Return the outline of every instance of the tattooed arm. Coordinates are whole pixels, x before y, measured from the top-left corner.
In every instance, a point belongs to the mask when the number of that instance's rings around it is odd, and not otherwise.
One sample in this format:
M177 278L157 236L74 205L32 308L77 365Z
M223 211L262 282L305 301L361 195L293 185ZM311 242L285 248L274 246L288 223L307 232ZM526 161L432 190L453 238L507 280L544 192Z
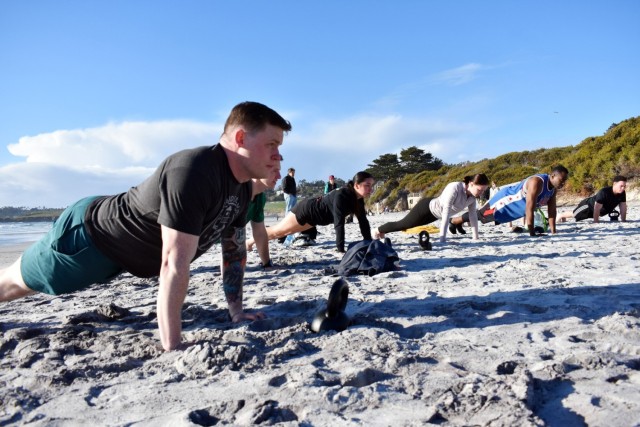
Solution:
M243 320L252 320L264 318L264 313L260 312L254 313L246 313L243 309L243 284L244 272L246 261L245 227L235 229L231 228L224 232L221 243L222 247L222 279L225 296L228 304L230 316L233 322L239 322Z

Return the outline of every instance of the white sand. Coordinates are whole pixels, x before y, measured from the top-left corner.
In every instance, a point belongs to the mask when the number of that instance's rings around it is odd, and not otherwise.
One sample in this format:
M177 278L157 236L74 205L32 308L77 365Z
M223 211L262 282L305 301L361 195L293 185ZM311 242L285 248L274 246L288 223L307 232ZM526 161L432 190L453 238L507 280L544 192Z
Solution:
M17 260L17 259L21 254L31 243L22 243L24 244L10 245L0 245L0 269L7 267Z
M51 297L39 295L0 306L0 425L29 423L33 425L270 425L280 421L285 425L477 425L628 426L640 424L640 207L632 206L629 223L560 223L558 235L536 238L508 233L506 226L481 226L481 242L472 242L470 235L452 236L447 244L435 244L432 252L419 250L416 235L389 234L402 260L400 270L371 277L351 275L348 312L353 324L344 332L311 333L307 327L315 312L323 307L334 277L324 275L325 268L337 266L341 255L333 252L333 227L321 227L317 246L287 249L272 243L273 259L281 268L266 273L257 268L257 252L250 253L245 290L245 306L266 311L268 319L239 325L229 323L218 271L219 246L194 263L192 280L183 315L186 340L197 343L184 352L159 352L155 311L157 281L124 276L110 285L100 285L72 296ZM370 217L373 226L402 217L403 213ZM357 223L346 226L349 241L360 239Z

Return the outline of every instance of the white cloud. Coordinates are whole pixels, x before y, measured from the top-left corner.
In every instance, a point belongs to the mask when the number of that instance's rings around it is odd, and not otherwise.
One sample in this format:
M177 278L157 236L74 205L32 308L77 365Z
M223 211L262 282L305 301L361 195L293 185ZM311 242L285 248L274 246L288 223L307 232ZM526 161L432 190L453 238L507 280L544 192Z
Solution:
M189 121L175 121L110 123L105 126L85 129L65 130L20 138L18 143L9 145L9 151L15 156L24 157L26 162L0 166L0 206L37 206L60 207L65 206L84 196L122 192L139 183L152 173L161 161L170 154L186 148L215 144L222 130L222 125Z
M395 139L393 135L398 129L402 121L402 117L398 115L377 116L373 115L360 115L337 121L325 121L317 123L313 126L310 134L305 136L309 148L319 148L333 150L341 152L360 152L380 149Z
M417 80L403 83L375 101L373 105L378 108L390 109L399 108L409 100L413 100L418 105L427 99L433 103L435 93L433 88L440 85L451 86L459 86L470 82L476 79L481 72L506 66L509 64L497 65L485 65L474 63L469 63L456 68L451 69L428 75ZM441 101L440 109L451 103L453 99L447 92L441 92L437 98ZM471 95L466 94L463 102L467 102Z
M102 195L115 194L126 190L132 186L138 184L153 172L154 168L127 168L114 171L101 170L100 172L83 171L41 163L21 163L4 166L0 168L0 180L3 184L0 188L0 206L53 207L64 207L81 198L92 195Z
M102 127L71 130L59 130L54 132L20 138L17 144L7 146L12 155L26 157L26 162L36 162L78 169L111 170L134 166L155 166L169 154L183 148L215 144L223 126L189 121L160 121L158 122L133 122L111 123Z
M18 162L0 167L0 206L34 206L63 207L85 196L118 193L138 184L151 174L165 157L181 149L216 143L223 127L207 123L184 121L110 123L102 127L74 130L60 130L50 133L24 137L9 147L12 154L26 158L24 162ZM384 153L399 153L402 148L416 146L447 162L456 163L469 156L465 140L475 130L472 125L429 117L408 117L398 114L362 114L339 120L323 120L306 127L302 118L285 140L281 150L285 159L283 169L294 166L300 179L312 180L325 179L330 173L347 180Z
M469 125L450 122L442 119L407 117L395 114L393 115L364 115L356 116L339 121L316 123L309 134L296 139L307 149L333 152L337 154L354 153L360 155L372 154L376 156L411 146L426 147L433 149L432 154L444 154L450 149L446 146L454 143L454 136L472 129ZM448 144L436 143L444 139L448 139Z
M480 64L474 63L470 63L459 67L441 72L432 77L432 81L436 83L444 83L455 86L461 85L469 82L475 79L478 73L485 68L485 67Z
M298 133L286 138L282 150L285 160L283 168L296 167L297 176L309 180L324 179L331 173L343 179L348 179L383 154L390 153L399 153L401 149L416 146L447 162L459 162L459 155L465 152L465 140L464 135L473 132L473 126L429 117L407 117L397 114L386 115L362 114L341 120L317 122L302 134Z

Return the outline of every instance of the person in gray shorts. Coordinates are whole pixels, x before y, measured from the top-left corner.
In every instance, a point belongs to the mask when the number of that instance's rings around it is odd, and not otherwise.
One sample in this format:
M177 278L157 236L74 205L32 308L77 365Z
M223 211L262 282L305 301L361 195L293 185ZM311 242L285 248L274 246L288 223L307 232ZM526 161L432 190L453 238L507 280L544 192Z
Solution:
M244 102L235 106L227 119L219 143L213 146L183 150L168 157L148 179L126 192L115 195L86 198L67 208L47 235L28 249L14 264L0 272L0 301L9 301L37 292L59 294L77 291L97 282L106 282L124 270L140 278L159 276L158 307L157 315L162 346L166 351L181 348L181 310L188 288L190 263L220 240L222 248L222 282L232 322L265 317L263 313L244 312L242 301L244 266L246 261L245 222L252 191L251 178L269 178L280 157L279 149L285 133L291 129L291 124L269 107L255 102Z

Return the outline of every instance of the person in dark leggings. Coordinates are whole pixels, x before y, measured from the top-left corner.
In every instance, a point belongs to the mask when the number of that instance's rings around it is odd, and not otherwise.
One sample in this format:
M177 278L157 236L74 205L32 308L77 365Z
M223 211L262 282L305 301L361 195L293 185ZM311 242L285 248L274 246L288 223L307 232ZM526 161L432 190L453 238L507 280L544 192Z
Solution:
M267 227L267 231L269 240L303 231L318 225L325 225L334 224L336 235L336 251L345 253L345 219L348 214L356 214L362 235L365 240L371 240L371 230L366 214L364 199L371 195L373 191L374 179L372 175L366 172L358 172L348 184L321 197L305 199L294 206L292 210L277 224L271 227ZM254 243L253 240L247 240L247 247L251 248Z
M383 238L386 233L398 231L432 223L439 219L441 220L440 231L440 242L446 242L446 232L451 216L466 209L470 211L474 239L478 239L478 229L476 209L476 198L483 194L490 182L485 174L477 174L473 177L469 176L465 177L463 182L453 182L448 184L439 197L422 199L416 204L404 218L399 221L386 223L379 227L373 235L377 238Z

